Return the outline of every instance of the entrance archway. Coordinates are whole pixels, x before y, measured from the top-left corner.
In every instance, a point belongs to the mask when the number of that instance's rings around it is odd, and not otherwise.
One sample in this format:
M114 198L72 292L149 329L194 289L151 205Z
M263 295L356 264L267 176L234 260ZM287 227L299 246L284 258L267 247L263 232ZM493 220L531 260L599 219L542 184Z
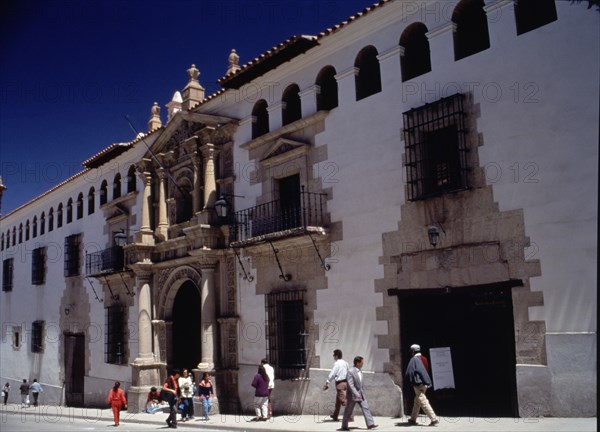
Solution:
M199 291L197 287L192 281L188 280L182 284L177 293L173 302L172 319L172 341L173 351L172 362L174 367L182 369L187 368L190 370L196 367L201 359L201 300Z

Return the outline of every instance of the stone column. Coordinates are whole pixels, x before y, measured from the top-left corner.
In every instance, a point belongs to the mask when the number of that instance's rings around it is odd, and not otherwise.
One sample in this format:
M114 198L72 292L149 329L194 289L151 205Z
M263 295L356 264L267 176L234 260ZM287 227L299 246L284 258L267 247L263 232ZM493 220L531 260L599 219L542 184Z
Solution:
M150 172L143 169L141 166L138 171L139 174L143 183L142 207L141 210L141 223L140 232L136 233L135 238L135 242L144 244L153 245L154 241L150 224L150 211L152 210L151 201L151 196L152 176Z
M167 207L166 204L166 186L167 174L163 168L157 169L159 181L158 212L158 223L157 228L155 233L157 237L161 240L166 240L168 237Z
M217 198L216 196L216 183L215 160L217 153L217 151L214 144L208 143L203 145L201 150L204 161L204 208L208 208L212 209Z
M201 299L201 319L202 325L201 335L202 339L201 346L201 361L198 365L198 369L202 371L213 371L215 366L214 357L217 352L215 348L216 340L217 323L216 314L216 291L214 279L215 277L216 262L206 262L201 264L202 274Z
M193 170L193 213L195 214L201 211L201 203L202 205L201 196L201 159L197 152L194 152L191 158L192 160L194 172Z
M215 221L216 217L216 214L214 210L214 204L217 200L216 193L216 183L215 160L218 150L216 149L214 144L206 143L201 148L203 161L204 179L204 207L198 216L198 220L200 224L209 224Z
M152 285L153 281L152 272L152 268L153 264L148 260L143 262L139 262L130 266L135 271L138 295L137 302L138 308L137 321L138 327L137 331L138 339L138 355L131 365L132 369L132 385L128 390L128 412L139 412L144 408L148 392L151 386L155 386L160 385L160 373L162 365L156 361L152 345L153 336L152 321Z

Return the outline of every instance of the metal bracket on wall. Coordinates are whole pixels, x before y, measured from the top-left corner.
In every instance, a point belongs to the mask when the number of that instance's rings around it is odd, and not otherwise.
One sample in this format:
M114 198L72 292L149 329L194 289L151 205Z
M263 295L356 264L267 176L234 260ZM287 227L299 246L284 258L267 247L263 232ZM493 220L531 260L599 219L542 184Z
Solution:
M248 281L248 282L252 282L254 279L254 277L253 276L248 274L245 269L241 260L240 256L235 248L233 248L234 252L241 267L244 275L244 279Z
M284 274L278 256L279 250L275 248L271 241L267 242L270 244L274 253L280 272L279 278L284 280L285 282L290 281L292 277L291 276L290 274Z
M124 286L125 286L127 293L129 296L133 297L135 296L135 292L131 291L128 287L123 277L122 273L119 273L120 276Z
M324 260L321 255L315 241L311 235L310 232L307 232L308 235L312 242L319 259L320 259L321 263L321 266L325 271L329 271L331 267L330 265L324 262Z
M103 299L100 299L97 294L95 289L89 277L85 277L86 281L87 280L91 287L95 297L98 302L102 303L103 301Z
M104 279L111 295L111 298L114 300L118 300L119 298L118 293L117 295L113 294L113 292L110 285L108 280L106 276L104 276Z

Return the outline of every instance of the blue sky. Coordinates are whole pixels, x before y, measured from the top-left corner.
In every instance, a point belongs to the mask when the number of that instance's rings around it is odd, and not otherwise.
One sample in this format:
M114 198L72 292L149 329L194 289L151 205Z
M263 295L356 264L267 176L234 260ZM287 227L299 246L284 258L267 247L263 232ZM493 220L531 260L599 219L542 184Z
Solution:
M127 115L138 130L145 131L153 101L160 103L164 122L166 113L164 106L171 98L175 90L181 90L187 82L186 71L193 62L201 70L200 81L209 95L220 89L216 81L225 74L231 49L236 48L242 65L293 35L300 34L315 34L345 19L375 2L371 0L122 0L19 0L0 7L0 173L7 188L2 199L2 214L6 214L82 169L81 163L112 143L129 141L135 136L125 117Z

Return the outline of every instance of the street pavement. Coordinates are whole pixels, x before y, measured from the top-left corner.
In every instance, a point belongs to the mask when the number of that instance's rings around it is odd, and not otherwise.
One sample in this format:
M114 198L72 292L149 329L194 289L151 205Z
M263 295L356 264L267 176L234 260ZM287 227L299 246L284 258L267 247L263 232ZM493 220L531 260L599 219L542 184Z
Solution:
M580 432L597 431L597 418L591 418L472 418L462 417L458 418L440 417L440 424L434 428L428 428L428 419L422 415L417 426L409 425L406 418L376 417L377 431L388 432L408 432L424 430L496 432ZM229 431L313 432L332 432L341 429L341 423L332 421L322 416L302 415L277 416L265 422L252 422L252 416L216 414L207 421L197 418L190 421L178 423L179 429L189 430L194 429ZM0 407L0 431L9 418L19 417L20 424L31 426L27 430L44 430L44 424L70 424L76 419L82 419L89 424L98 424L103 423L108 427L114 423L111 409L77 408L52 405L42 405L37 407L21 408L18 403ZM122 412L120 430L126 430L128 425L148 425L146 430L167 429L165 421L167 414L159 412L154 414ZM355 422L349 424L351 430L355 432L368 430L358 410L355 414Z

